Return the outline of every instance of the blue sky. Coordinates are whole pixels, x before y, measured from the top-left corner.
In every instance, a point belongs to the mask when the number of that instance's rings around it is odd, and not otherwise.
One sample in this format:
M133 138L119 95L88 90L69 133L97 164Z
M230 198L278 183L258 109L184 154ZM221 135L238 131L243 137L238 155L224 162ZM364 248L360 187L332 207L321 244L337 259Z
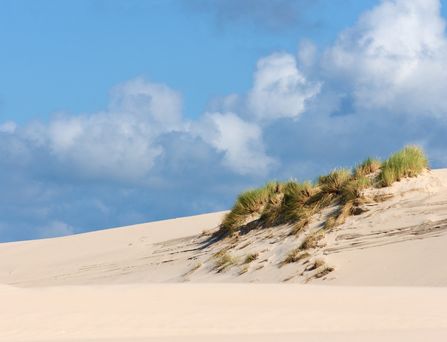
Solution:
M2 0L0 15L0 182L0 241L56 236L121 225L224 209L230 206L236 194L247 187L259 185L269 179L310 179L337 166L350 166L367 155L382 157L408 143L418 143L428 151L433 167L445 166L447 102L444 96L447 84L447 38L445 34L445 9L438 0L335 1L323 0L262 0L44 1Z
M321 1L316 5L311 5L312 1L295 1L296 5L289 5L297 12L297 20L278 27L251 20L248 13L241 19L219 19L218 10L225 10L214 4L224 1L183 1L179 0L121 1L80 0L76 1L31 1L13 0L1 2L3 8L0 14L0 39L2 43L0 94L2 119L23 122L37 118L46 119L57 111L66 111L74 113L90 112L100 110L106 106L110 89L117 84L138 76L166 84L182 93L184 98L184 112L186 116L196 117L204 111L208 102L214 97L247 90L250 86L254 67L259 58L274 51L285 51L296 52L300 39L307 38L318 44L324 44L334 39L339 31L353 23L360 12L375 1L345 1L348 5L340 8L336 1ZM252 11L255 2L247 1L248 7L239 10ZM304 18L298 17L302 9ZM293 2L276 1L280 4Z

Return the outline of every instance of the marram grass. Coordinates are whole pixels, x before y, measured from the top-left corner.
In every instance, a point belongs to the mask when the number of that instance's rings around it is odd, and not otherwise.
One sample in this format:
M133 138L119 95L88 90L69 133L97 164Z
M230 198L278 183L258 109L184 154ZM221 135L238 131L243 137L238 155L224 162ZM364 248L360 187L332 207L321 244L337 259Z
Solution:
M399 181L403 178L416 176L428 167L428 161L422 149L416 146L408 146L403 149L390 156L387 160L384 161L381 167L380 180L382 186L389 186L396 181Z
M428 161L422 149L416 146L407 146L395 153L382 163L376 159L368 158L352 169L338 168L326 175L320 176L315 184L308 182L301 183L296 181L280 182L270 182L258 189L249 190L239 195L232 209L225 217L220 227L219 234L224 236L231 235L250 222L254 222L259 226L270 227L282 224L290 224L292 228L291 233L296 234L304 231L311 221L313 216L332 204L337 206L333 214L328 216L322 228L330 229L345 222L346 218L354 213L364 198L363 194L366 189L376 186L388 186L406 177L413 177L418 175L428 168Z

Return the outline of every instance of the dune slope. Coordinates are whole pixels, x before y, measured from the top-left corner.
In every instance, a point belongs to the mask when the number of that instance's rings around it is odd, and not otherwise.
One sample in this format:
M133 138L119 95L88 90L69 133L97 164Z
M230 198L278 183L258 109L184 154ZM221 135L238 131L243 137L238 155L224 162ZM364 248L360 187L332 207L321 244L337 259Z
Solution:
M243 231L237 238L214 239L213 235L222 219L224 212L113 229L59 238L0 244L0 341L66 342L75 341L133 342L146 341L231 341L236 340L259 341L322 341L396 341L445 340L447 336L447 268L444 263L447 251L447 170L433 170L415 178L406 179L388 188L369 190L371 198L377 195L384 200L367 203L359 215L349 217L344 224L331 231L302 257L289 263L284 262L306 236L291 235L288 225ZM320 226L334 208L329 208L312 220L310 229Z

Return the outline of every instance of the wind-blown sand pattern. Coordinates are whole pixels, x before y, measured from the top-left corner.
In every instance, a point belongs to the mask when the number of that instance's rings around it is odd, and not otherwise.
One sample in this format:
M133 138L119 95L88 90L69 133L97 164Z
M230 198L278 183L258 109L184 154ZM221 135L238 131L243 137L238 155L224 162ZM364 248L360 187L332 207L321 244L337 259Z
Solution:
M217 341L244 340L252 341L289 340L320 341L325 338L334 341L421 340L445 340L447 336L447 242L447 170L432 170L418 177L403 180L388 188L368 190L368 197L381 196L384 200L364 204L362 214L348 217L347 221L329 233L295 262L285 263L287 256L299 246L304 236L291 235L287 225L262 229L245 230L238 238L215 239L213 235L222 219L224 212L107 230L60 238L0 244L0 341ZM318 227L335 207L330 207L313 219L310 229Z

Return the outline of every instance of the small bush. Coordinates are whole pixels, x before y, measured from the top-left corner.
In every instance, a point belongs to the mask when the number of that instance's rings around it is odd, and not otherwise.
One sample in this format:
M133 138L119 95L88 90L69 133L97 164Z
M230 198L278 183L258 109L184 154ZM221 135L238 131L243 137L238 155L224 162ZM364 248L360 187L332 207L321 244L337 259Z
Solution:
M259 253L252 253L247 255L244 261L244 264L246 264L250 263L254 261L259 257Z
M346 169L337 169L326 175L319 177L318 182L319 187L322 193L331 194L340 194L343 187L351 178L351 172Z
M392 155L382 164L380 176L381 186L389 186L396 181L400 181L403 177L414 177L418 175L428 168L428 161L422 149L416 146L408 146Z
M281 212L284 222L295 222L300 220L304 217L308 217L309 212L309 208L306 206L306 202L315 194L316 190L311 184L307 182L303 183L291 182L287 182L284 188L284 195L283 206Z
M324 237L324 233L321 231L318 231L314 232L309 235L304 239L299 248L301 250L306 250L310 249L315 248L317 247L320 240Z
M240 226L246 223L247 219L254 214L261 214L275 188L269 182L265 187L244 192L239 195L231 211L225 217L221 225L221 230L230 235Z
M219 273L224 271L228 268L235 264L236 264L236 259L227 252L223 252L219 252L214 255L215 261L215 267Z
M262 221L264 225L269 226L274 225L280 221L282 207L284 195L284 184L277 182L269 183L265 186L268 190L269 195L268 199L261 216L259 221Z
M360 198L362 194L363 190L364 190L370 186L371 186L371 180L368 178L364 176L360 176L360 177L352 179L346 182L343 186L341 190L342 201L345 202L354 200Z
M281 264L283 265L285 264L294 263L304 259L310 257L310 254L308 252L304 252L299 248L297 248L289 252L287 256Z
M355 167L353 171L354 177L357 178L367 176L379 170L381 166L381 161L372 158L368 158L360 164Z

